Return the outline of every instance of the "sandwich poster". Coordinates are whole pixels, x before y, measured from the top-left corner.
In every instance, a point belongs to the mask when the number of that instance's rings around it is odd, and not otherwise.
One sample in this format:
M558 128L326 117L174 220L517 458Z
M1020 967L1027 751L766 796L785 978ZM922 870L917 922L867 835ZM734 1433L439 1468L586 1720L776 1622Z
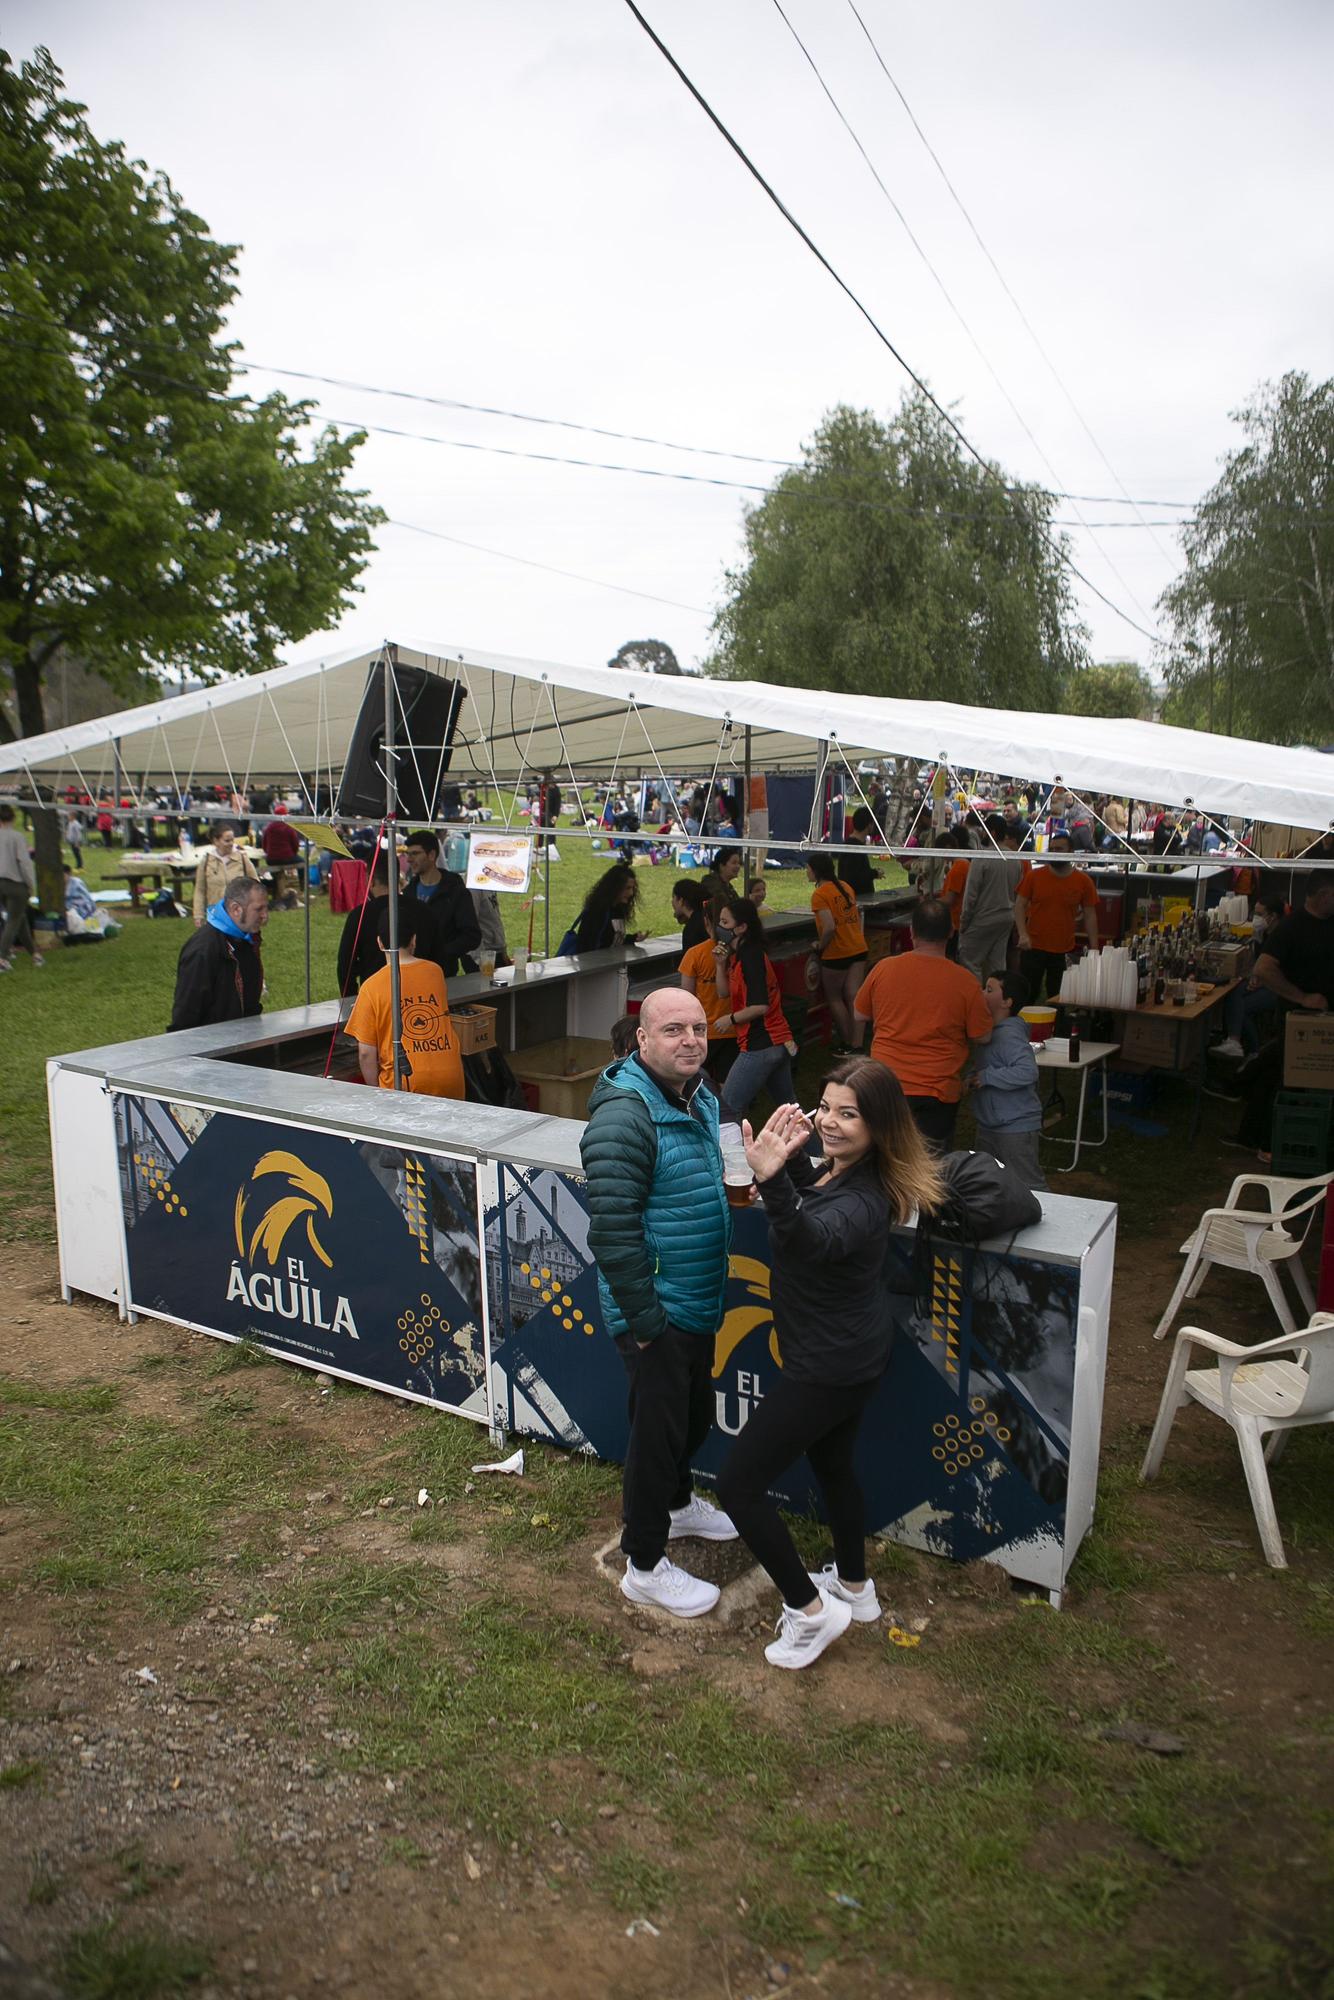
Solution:
M534 843L530 835L475 830L469 837L469 852L465 885L470 889L522 894L527 892L531 876Z

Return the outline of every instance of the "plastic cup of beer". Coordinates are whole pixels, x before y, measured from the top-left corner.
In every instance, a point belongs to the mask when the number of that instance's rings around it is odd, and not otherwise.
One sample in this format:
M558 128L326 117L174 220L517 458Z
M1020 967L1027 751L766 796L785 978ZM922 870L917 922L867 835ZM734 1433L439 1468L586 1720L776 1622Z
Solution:
M516 946L512 955L515 980L520 980L526 978L529 961L529 952L527 946Z
M733 1170L724 1174L725 1195L729 1205L735 1208L745 1207L752 1204L755 1198L755 1183L753 1175L747 1166L746 1171Z
M483 977L489 980L493 979L496 971L497 955L495 948L483 947L477 954L479 969Z

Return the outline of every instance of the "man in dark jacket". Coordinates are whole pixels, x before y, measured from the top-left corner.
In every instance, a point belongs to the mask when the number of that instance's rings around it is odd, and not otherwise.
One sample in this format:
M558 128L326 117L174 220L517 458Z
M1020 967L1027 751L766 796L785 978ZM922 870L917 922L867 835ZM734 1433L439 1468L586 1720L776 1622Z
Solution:
M713 1609L720 1591L668 1561L667 1544L677 1538L733 1539L737 1531L728 1517L693 1493L691 1461L714 1421L712 1362L727 1280L730 1221L722 1174L718 1101L701 1073L707 1050L707 1022L697 998L666 987L649 993L639 1016L637 1051L605 1071L593 1091L580 1151L587 1180L590 1249L597 1261L602 1312L628 1370L630 1434L623 1477L625 1575L620 1586L627 1599L691 1618Z
M244 876L235 876L227 883L222 900L208 909L204 922L188 936L179 956L170 1031L177 1031L260 1014L263 976L258 939L270 911L264 886Z
M481 925L462 876L439 868L439 838L429 829L411 833L403 845L411 879L406 892L417 899L426 920L417 935L417 955L435 962L447 978L457 975L460 959L475 951L481 943Z

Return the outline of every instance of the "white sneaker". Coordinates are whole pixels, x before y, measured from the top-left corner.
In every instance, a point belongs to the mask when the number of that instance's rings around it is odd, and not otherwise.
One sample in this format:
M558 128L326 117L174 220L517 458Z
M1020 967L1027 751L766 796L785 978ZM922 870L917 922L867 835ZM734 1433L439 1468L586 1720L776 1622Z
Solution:
M1239 1060L1243 1058L1245 1053L1243 1046L1239 1039L1235 1037L1228 1037L1214 1046L1213 1053L1218 1056Z
M728 1515L697 1493L684 1508L670 1511L669 1540L692 1537L701 1539L725 1541L738 1538L738 1531Z
M719 1600L720 1592L716 1585L695 1577L673 1564L664 1555L650 1572L640 1571L628 1560L625 1574L620 1583L621 1592L630 1602L655 1606L683 1618L697 1617L711 1611Z
M784 1605L777 1625L778 1637L765 1647L765 1657L770 1664L781 1668L800 1669L814 1662L827 1647L847 1630L854 1617L851 1608L844 1600L821 1595L821 1612L809 1615Z
M872 1623L882 1615L873 1580L867 1579L859 1589L847 1584L839 1577L835 1564L828 1564L818 1573L810 1573L811 1584L824 1596L836 1599L849 1605L853 1622Z

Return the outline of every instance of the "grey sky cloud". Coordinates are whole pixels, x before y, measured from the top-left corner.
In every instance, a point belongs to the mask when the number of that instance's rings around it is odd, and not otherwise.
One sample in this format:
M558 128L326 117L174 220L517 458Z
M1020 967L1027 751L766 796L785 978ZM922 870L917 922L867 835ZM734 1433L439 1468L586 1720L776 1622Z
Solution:
M201 14L160 0L128 0L114 13L72 0L10 0L6 43L16 57L45 42L100 132L167 173L217 237L244 245L234 329L249 360L775 458L793 458L833 401L891 410L906 385L888 354L766 201L618 0L508 0L489 6L236 4ZM1195 501L1236 436L1227 413L1285 368L1334 373L1334 314L1325 218L1334 208L1327 80L1334 67L1334 8L1131 2L1113 11L1038 0L1002 8L959 0L911 11L859 0L859 10L1001 269L1126 488L1137 498ZM456 639L493 650L601 662L626 638L656 634L691 661L703 654L725 566L737 560L743 495L725 489L538 463L376 436L360 455L360 477L395 521L456 538L452 544L390 526L339 641ZM644 12L780 194L980 449L1020 478L1051 476L871 178L770 0L644 0ZM1112 478L1005 297L843 0L783 0L786 11L1065 489L1113 495ZM756 469L329 388L309 391L326 415L507 447L751 479ZM1140 625L1177 567L1176 535L1139 526L1130 508L1088 504L1088 519L1132 524L1071 537L1079 567ZM1095 655L1150 659L1149 641L1081 590ZM687 612L550 574L552 568L691 606Z

